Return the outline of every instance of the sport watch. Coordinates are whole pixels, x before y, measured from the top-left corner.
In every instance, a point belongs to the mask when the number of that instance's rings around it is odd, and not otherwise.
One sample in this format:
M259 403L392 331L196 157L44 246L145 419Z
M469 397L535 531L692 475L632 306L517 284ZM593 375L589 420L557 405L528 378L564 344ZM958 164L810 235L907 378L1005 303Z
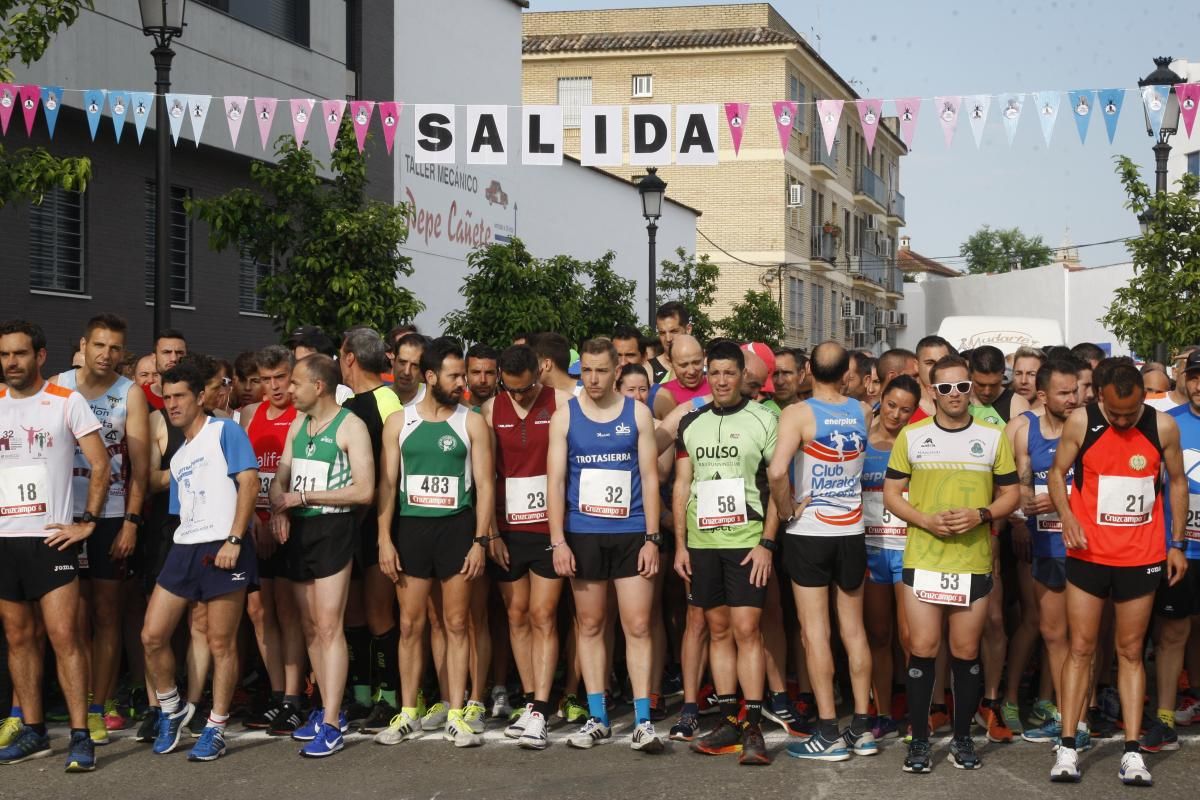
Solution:
M653 544L660 548L663 546L663 538L661 533L647 533L645 536L645 542Z
M99 518L90 512L85 510L80 517L80 522L87 524L94 524L98 522Z
M981 507L977 509L981 519L981 523L987 524L993 522L993 517L989 508L985 507Z
M241 546L243 542L242 538L232 535L231 535L226 538L226 543L231 544L237 546Z
M757 544L773 554L778 552L778 543L774 540L763 538L761 538Z
M1182 551L1186 549L1186 541L1178 541L1172 540L1167 543L1170 548Z
M491 538L492 537L486 536L477 536L473 538L473 543L477 544L486 549Z

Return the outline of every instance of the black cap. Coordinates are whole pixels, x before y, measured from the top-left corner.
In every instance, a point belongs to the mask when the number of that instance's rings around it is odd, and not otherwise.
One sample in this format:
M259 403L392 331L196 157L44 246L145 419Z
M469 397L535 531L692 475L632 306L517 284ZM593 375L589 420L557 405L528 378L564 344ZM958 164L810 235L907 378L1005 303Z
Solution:
M1200 349L1189 352L1183 370L1185 373L1200 370Z
M317 326L305 325L297 328L289 335L285 342L286 346L293 350L300 346L306 347L331 357L335 356L337 352L337 347L333 340Z

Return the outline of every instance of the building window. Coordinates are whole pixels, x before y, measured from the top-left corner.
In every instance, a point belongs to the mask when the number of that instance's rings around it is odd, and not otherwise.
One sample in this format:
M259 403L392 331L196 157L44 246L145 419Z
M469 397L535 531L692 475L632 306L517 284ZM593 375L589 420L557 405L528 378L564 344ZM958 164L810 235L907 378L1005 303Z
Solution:
M1197 151L1187 154L1187 172L1193 175L1200 176L1200 151Z
M190 198L191 191L185 187L172 186L169 216L170 259L171 263L170 300L173 305L191 305L190 255L191 235L191 224L183 204ZM145 298L147 302L154 302L156 230L156 208L157 188L155 182L147 181L145 185L144 204L145 248Z
M793 125L793 129L797 131L804 131L806 117L803 112L806 95L806 88L796 75L789 75L789 90L788 99L798 104L797 112L794 116Z
M813 346L825 340L825 327L824 323L825 317L825 286L815 285L812 288L812 309L810 335L810 341Z
M653 96L653 76L649 74L632 75L632 97L637 98L648 98Z
M258 291L258 287L263 280L271 276L274 272L272 264L260 262L248 253L241 253L239 265L239 311L243 313L262 314L267 314L264 301Z
M274 35L305 47L309 46L309 0L199 0L200 3L222 12L240 21Z
M578 128L580 124L580 107L592 104L592 77L572 77L570 78L559 78L557 82L557 104L563 108L564 127L573 128Z
M804 316L803 312L804 292L804 282L798 278L790 277L788 289L788 327L794 329L802 329Z
M85 239L83 194L56 188L45 195L40 205L31 205L29 227L30 289L76 293L83 293L85 289L84 263Z

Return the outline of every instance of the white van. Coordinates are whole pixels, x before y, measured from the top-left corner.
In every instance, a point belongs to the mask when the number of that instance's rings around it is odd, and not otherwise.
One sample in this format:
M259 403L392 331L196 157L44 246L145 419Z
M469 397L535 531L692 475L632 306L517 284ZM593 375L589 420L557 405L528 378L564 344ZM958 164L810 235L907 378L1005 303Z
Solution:
M1042 348L1064 344L1064 337L1058 321L1046 318L994 316L951 316L943 319L937 333L960 351L991 344L1007 355L1023 346Z

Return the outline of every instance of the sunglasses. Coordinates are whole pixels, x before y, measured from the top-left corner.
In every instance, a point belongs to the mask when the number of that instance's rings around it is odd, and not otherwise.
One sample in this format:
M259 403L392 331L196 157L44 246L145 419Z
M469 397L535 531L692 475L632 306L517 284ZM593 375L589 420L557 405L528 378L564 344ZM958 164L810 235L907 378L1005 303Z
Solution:
M531 391L539 385L536 379L532 382L524 387L513 387L506 384L502 381L500 382L501 388L513 395L524 395Z
M954 392L961 394L967 394L971 391L972 385L972 381L961 381L951 383L949 382L932 384L932 387L936 390L938 394L945 396L950 395Z

